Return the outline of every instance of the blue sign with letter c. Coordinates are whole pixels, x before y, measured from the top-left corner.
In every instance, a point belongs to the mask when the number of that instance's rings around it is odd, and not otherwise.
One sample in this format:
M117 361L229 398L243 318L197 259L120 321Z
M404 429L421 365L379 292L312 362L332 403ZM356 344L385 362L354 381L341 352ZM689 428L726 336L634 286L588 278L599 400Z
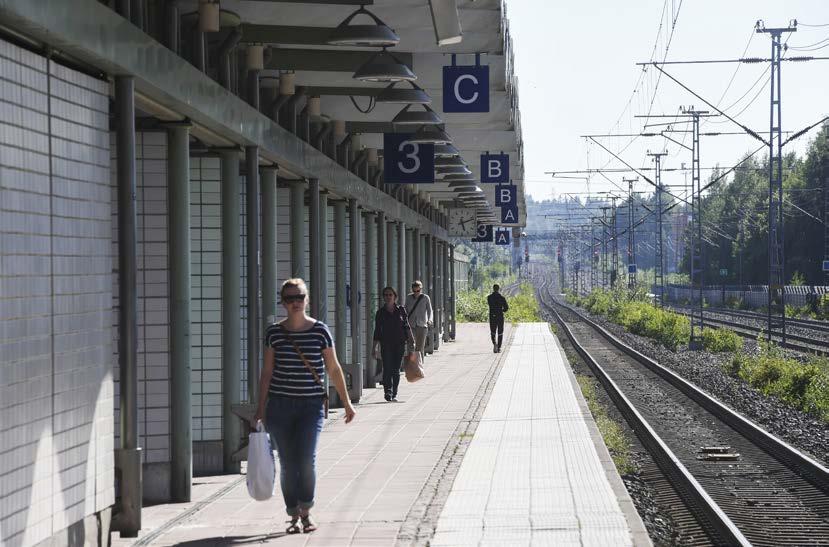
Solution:
M470 66L458 66L452 65L443 67L443 111L447 113L462 113L489 112L489 66L484 65Z

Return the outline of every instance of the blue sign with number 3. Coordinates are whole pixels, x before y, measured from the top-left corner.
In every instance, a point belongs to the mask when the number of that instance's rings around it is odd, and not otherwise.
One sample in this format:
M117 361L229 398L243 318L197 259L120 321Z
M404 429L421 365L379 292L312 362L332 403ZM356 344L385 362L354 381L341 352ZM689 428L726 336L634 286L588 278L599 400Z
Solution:
M414 143L408 140L413 134L393 133L385 133L384 138L384 183L389 184L422 184L435 182L434 145L428 144Z

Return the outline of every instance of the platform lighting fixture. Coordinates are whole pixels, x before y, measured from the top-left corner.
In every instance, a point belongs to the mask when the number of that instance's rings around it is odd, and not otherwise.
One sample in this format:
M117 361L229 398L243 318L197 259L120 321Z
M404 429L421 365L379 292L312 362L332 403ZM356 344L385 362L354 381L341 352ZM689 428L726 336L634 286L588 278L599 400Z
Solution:
M340 23L331 33L327 41L328 45L343 46L380 47L389 47L398 45L400 39L393 30L374 14L361 6ZM375 24L350 24L353 19L360 15L365 15L373 20Z
M420 144L451 145L452 139L446 132L432 125L426 125L419 128L408 141L409 142ZM445 149L440 155L436 147L435 154L436 157L454 156L458 155L457 149L451 148L455 150L455 153L446 153L449 151Z
M467 166L463 159L457 156L452 157L445 157L435 158L435 167L460 166Z
M436 167L435 169L436 173L445 175L456 174L472 174L471 170L464 166L445 166L443 167Z
M460 153L458 149L451 144L447 143L448 144L435 144L435 157L445 157L458 156Z
M353 79L369 82L388 82L415 81L417 77L408 66L403 63L395 56L384 48L383 50L374 54L361 66L357 70L353 75Z
M414 111L410 110L412 105L406 105L392 120L392 124L401 125L438 125L444 123L438 114L427 105L421 105L424 111Z
M220 32L221 20L220 6L218 0L201 0L199 3L198 12L199 16L198 21L200 31L206 33Z
M477 181L477 177L469 173L450 173L443 176L443 181L449 183L454 182L458 182Z
M431 12L436 39L438 46L450 45L460 43L463 35L458 12L456 0L429 0Z
M432 100L431 96L424 90L412 81L407 82L411 87L411 89L394 87L399 82L392 82L377 95L374 100L378 103L395 104L431 104Z

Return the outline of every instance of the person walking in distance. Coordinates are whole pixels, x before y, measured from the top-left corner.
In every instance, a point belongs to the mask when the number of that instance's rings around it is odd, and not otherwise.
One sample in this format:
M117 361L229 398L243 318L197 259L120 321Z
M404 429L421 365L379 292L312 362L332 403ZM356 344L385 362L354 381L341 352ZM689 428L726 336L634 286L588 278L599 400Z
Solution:
M413 332L414 338L414 349L420 352L425 359L425 343L428 330L432 325L433 319L433 312L430 297L422 292L423 286L421 280L416 280L411 285L412 292L407 295L405 301L405 306Z
M404 307L397 304L397 292L391 287L385 287L382 292L384 303L376 313L373 338L375 356L379 354L382 360L384 396L386 401L397 402L397 395L400 378L400 369L406 344L414 341L408 319L408 315Z
M328 372L344 406L346 423L351 422L355 414L346 389L344 374L336 356L333 339L327 325L306 315L308 288L302 278L286 279L281 288L281 302L288 315L286 319L267 327L264 338L266 347L259 385L258 404L253 426L262 421L276 446L280 465L280 482L287 513L291 519L285 533L292 534L313 532L317 527L309 512L313 506L316 479L315 460L317 443L323 424L327 395L324 390L324 376Z
M489 309L489 321L494 353L499 353L501 349L504 327L504 314L508 311L509 307L505 298L500 292L500 285L494 284L492 293L487 297L487 301Z

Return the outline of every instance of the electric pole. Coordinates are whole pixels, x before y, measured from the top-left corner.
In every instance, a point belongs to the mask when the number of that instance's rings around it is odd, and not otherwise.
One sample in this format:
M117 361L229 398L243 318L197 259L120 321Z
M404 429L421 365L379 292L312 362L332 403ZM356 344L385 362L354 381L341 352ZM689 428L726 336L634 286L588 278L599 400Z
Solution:
M765 28L761 20L756 23L756 32L769 34L772 40L771 55L770 99L770 124L768 144L769 148L769 179L768 240L769 273L768 280L768 340L772 340L773 334L778 334L784 345L786 341L785 289L785 267L784 226L782 204L783 197L782 178L782 145L781 80L782 34L796 32L796 23L784 28Z
M636 275L635 236L633 198L633 186L634 182L638 181L638 178L623 178L623 182L628 182L628 241L627 257L628 287L630 291L636 289Z
M648 152L647 155L653 158L655 165L656 224L655 245L654 282L654 291L657 297L657 302L661 307L664 303L664 267L663 244L663 210L662 201L663 187L661 179L661 159L668 154L664 151L654 153Z

